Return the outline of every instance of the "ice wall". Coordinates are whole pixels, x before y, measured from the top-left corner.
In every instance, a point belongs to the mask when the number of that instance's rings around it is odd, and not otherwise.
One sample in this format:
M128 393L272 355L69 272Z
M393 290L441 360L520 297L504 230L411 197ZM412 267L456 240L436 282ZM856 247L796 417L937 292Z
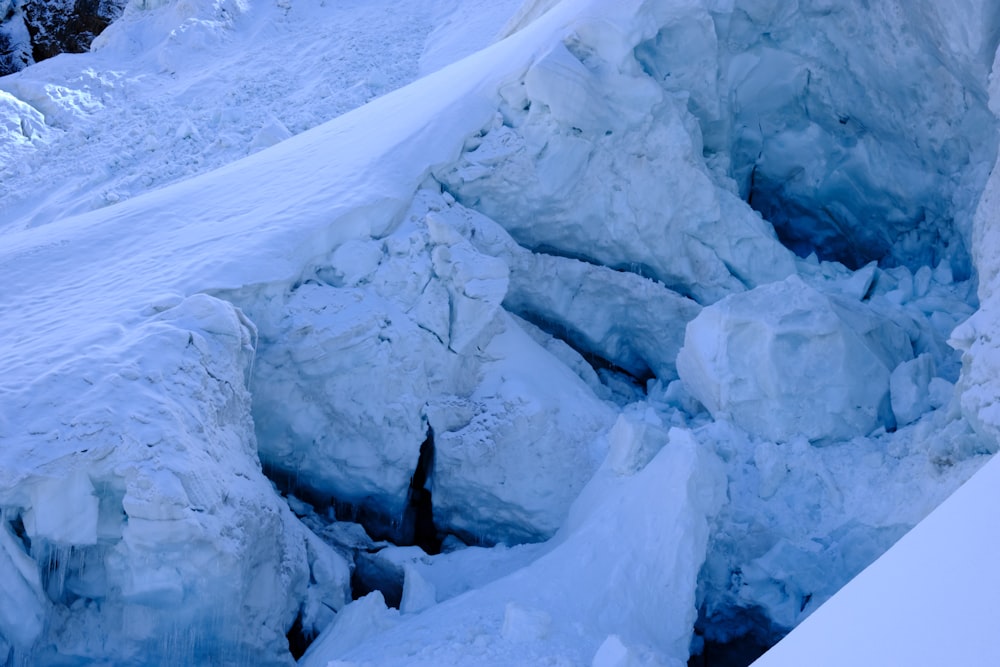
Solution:
M994 379L997 375L997 357L992 333L997 325L996 315L1000 296L1000 264L997 257L998 231L997 217L1000 204L998 197L1000 190L1000 166L994 166L979 203L975 216L973 254L979 275L979 287L980 309L953 332L952 344L963 352L963 363L961 403L963 413L975 427L995 444L1000 437L1000 397ZM990 107L1000 117L1000 50L998 50L990 80Z
M0 595L0 632L10 645L14 664L81 663L110 660L119 665L145 665L160 661L199 664L289 664L286 633L310 596L336 609L345 604L349 576L347 564L307 532L272 491L257 462L246 384L256 331L231 305L202 294L150 311L144 324L124 335L109 330L107 342L37 382L20 400L14 422L6 424L0 497L3 591ZM64 417L54 422L41 407L57 402Z
M985 79L1000 32L1000 12L989 3L966 2L959 7L930 2L906 3L883 0L868 3L792 2L735 2L732 11L714 14L715 38L720 53L716 103L688 65L681 64L681 85L692 90L692 111L702 118L707 150L727 158L742 195L774 225L787 245L804 255L814 250L824 259L837 259L855 269L872 260L890 260L913 268L948 261L958 276L970 275L971 214L996 150L996 126L986 107ZM650 71L671 81L681 43L674 36L691 41L704 26L674 25L639 52Z

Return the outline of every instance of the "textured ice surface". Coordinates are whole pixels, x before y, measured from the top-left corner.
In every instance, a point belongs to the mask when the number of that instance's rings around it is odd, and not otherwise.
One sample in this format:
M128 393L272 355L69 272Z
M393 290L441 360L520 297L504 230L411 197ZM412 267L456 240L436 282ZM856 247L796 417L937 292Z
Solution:
M392 518L401 519L422 443L432 433L434 452L432 491L436 525L482 540L513 542L549 536L556 530L572 500L601 460L599 436L613 421L613 410L592 393L580 378L527 335L501 307L507 289L509 270L506 262L477 250L461 233L470 213L430 191L421 192L397 229L382 239L347 244L314 264L313 278L258 306L259 292L234 296L261 325L261 343L254 376L254 413L263 462L292 474L297 483L346 502L368 507Z
M509 664L684 664L689 647L754 634L767 643L808 614L920 519L997 449L995 175L997 125L985 102L1000 13L983 1L894 3L541 0L524 4L501 42L477 52L489 32L461 27L477 3L430 3L135 2L90 54L53 59L0 82L1 171L0 386L0 575L0 658L30 662L290 662L288 647L327 627L308 661ZM330 501L373 510L394 529L405 525L418 498L448 554L383 546L332 521ZM378 593L346 607L350 558L398 584L402 611L388 611ZM257 444L268 471L318 507L297 522L261 472ZM320 123L461 53L472 56L326 124ZM462 549L461 541L513 542L553 536L537 547ZM426 34L441 39L441 49L422 48Z
M14 644L14 655L39 663L56 662L58 654L130 665L166 660L238 664L252 654L262 664L286 663L286 632L307 596L318 596L334 609L344 604L349 577L345 563L311 536L273 493L257 462L246 382L255 330L230 304L199 294L150 315L142 325L68 363L61 373L42 377L16 401L17 409L5 439L2 487L3 527L6 590L5 608L22 610L16 617L5 617L0 631ZM63 421L47 421L38 406L63 395Z
M790 253L779 244L770 227L732 193L716 185L703 162L698 136L684 123L691 118L644 75L620 73L628 64L604 61L599 53L591 54L586 65L560 44L531 68L522 81L503 88L505 114L480 137L472 138L457 166L438 174L444 186L462 202L498 221L522 246L646 274L675 289L707 302L744 287L783 278L794 271Z
M870 433L877 427L894 425L889 398L890 374L900 363L912 358L912 347L904 329L880 316L863 304L821 294L796 276L724 299L706 309L687 326L684 346L677 359L680 375L687 388L717 418L727 418L754 435L785 442L799 435L811 440L840 440Z

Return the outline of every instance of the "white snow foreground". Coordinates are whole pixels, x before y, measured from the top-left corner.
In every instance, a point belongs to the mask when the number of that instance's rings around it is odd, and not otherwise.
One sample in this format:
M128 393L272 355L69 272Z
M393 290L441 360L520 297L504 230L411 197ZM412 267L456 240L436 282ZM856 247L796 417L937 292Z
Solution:
M889 0L859 3L543 0L524 4L501 42L326 124L317 123L417 74L388 67L361 84L323 58L326 3L135 2L87 56L57 58L0 81L2 184L0 407L0 578L0 655L10 664L290 663L289 643L322 632L306 663L683 665L689 654L748 634L765 644L795 625L916 523L997 450L1000 420L994 339L997 262L993 234L997 124L987 106L986 76L1000 17L987 2L964 0L958 12L921 0L901 16ZM446 3L372 24L369 36L432 15L400 48L429 70L487 40L479 30L465 41ZM375 542L334 517L345 504L366 515L369 530L410 545L428 519L449 553L433 556ZM265 46L300 51L299 94L272 84L289 71ZM347 605L351 569L386 588ZM383 604L393 577L401 581L399 612ZM272 144L271 148L214 171L209 169ZM260 460L288 500L262 475ZM441 44L423 48L424 29Z
M991 627L1000 610L995 582L989 578L985 582L982 574L991 570L1000 541L995 514L1000 486L1000 459L990 462L908 534L753 665L757 667L795 667L806 664L819 667L866 664L940 665L945 664L995 665L1000 661L1000 646Z

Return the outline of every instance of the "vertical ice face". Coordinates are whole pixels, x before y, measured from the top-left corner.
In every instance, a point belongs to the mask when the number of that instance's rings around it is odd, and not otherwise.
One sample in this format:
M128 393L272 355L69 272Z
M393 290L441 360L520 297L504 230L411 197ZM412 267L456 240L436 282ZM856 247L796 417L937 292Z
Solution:
M254 328L230 304L199 294L156 314L123 338L79 358L60 374L44 378L21 399L24 421L15 424L22 437L5 442L0 500L4 521L1 537L5 609L21 611L0 616L0 625L16 659L42 665L67 655L125 665L173 662L236 664L253 655L258 664L285 664L288 644L284 636L309 594L336 608L344 603L348 584L347 564L316 565L337 557L323 545L307 547L307 532L272 491L257 462L245 381L253 349ZM43 419L37 409L38 401L61 401L61 424Z
M951 344L963 352L963 370L960 384L962 412L972 424L994 444L992 451L996 451L1000 436L1000 390L997 386L998 358L994 341L998 323L997 315L1000 310L1000 260L998 256L1000 241L1000 157L984 189L975 214L973 240L973 255L979 274L979 296L981 304L979 311L957 328L952 335ZM1000 118L1000 50L998 50L990 79L990 108Z
M931 2L902 4L893 0L880 0L870 3L803 3L736 2L732 12L716 16L722 106L717 117L706 104L691 108L707 123L706 146L710 152L728 154L741 193L774 225L784 242L804 256L815 250L822 259L835 259L855 269L872 260L886 258L912 268L947 260L959 276L970 275L969 252L972 212L996 151L996 123L986 108L985 77L997 43L1000 14L990 3L965 3L960 11ZM652 45L643 52L653 71L667 73L671 65ZM658 43L675 55L665 33Z

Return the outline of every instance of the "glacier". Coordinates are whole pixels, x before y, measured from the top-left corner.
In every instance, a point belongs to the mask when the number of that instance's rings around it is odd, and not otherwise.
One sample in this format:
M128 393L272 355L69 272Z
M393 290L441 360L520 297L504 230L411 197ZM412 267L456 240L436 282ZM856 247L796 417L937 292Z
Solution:
M317 0L133 0L85 53L46 59L0 80L0 368L0 650L4 665L155 664L284 665L448 664L675 665L749 661L798 626L763 664L804 664L803 651L858 588L919 551L943 511L966 529L962 494L983 489L1000 436L995 349L997 148L1000 143L1000 11L988 2L773 0L566 0L334 3ZM962 657L983 665L995 646ZM934 604L920 599L901 618Z

